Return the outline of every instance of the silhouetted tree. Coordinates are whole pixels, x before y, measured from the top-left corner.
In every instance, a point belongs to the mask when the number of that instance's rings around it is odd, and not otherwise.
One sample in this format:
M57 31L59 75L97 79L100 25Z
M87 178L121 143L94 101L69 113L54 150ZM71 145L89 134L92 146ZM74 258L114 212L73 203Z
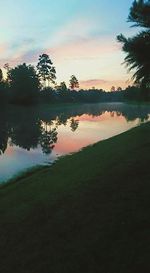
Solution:
M74 90L75 88L79 88L79 83L77 79L74 75L72 75L70 81L70 88Z
M8 70L8 77L9 83L11 87L12 91L12 101L16 103L27 103L29 104L35 102L37 98L39 90L40 85L39 80L34 67L30 65L28 65L24 63L24 64L19 65L16 67Z
M61 82L59 86L56 87L57 94L59 95L59 99L62 101L69 101L70 99L70 93L71 93L68 89L65 82Z
M134 22L135 24L135 26L145 27L146 28L150 28L150 1L148 0L147 1L141 0L137 0L135 1L134 1L130 9L130 13L128 17L128 21L130 22Z
M54 88L53 90L53 88L49 86L50 87L42 88L44 89L40 92L39 99L40 97L40 102L45 103L49 103L57 101L58 97L57 99L57 95L56 93Z
M3 80L3 76L2 69L0 69L0 84Z
M116 91L120 92L121 90L122 92L122 88L120 87L118 87Z
M38 75L41 81L42 80L44 82L45 88L46 86L46 82L50 83L50 82L54 84L56 79L56 72L55 67L54 67L52 62L47 54L43 54L39 56L39 61L37 65Z
M111 92L115 92L116 90L115 86L112 86L111 88Z
M141 100L141 89L136 86L129 86L125 89L124 94L124 99L127 100Z
M133 76L135 83L140 85L143 89L143 90L148 87L150 87L150 1L139 0L133 2L128 19L128 21L133 22L134 26L143 27L147 30L143 30L139 33L131 38L127 38L123 35L121 33L118 37L117 35L117 40L123 44L123 51L127 54L125 58L125 62L129 69L130 70L134 70L135 72Z
M67 91L68 90L65 82L64 81L60 83L59 90L63 91Z

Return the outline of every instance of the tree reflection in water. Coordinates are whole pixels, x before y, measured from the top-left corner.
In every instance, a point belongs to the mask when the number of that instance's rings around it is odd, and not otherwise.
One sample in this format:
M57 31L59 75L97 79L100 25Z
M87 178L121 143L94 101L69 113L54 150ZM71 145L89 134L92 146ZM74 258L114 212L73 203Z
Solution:
M50 122L46 122L44 123L40 138L40 143L42 150L44 154L50 154L53 149L56 146L54 145L57 141L57 137L58 133L56 128L57 127L53 128L50 127L54 124L53 123L51 120Z
M2 130L0 132L0 155L4 153L7 147L8 139L8 134L7 129L6 131L3 127ZM1 123L0 126L2 125Z
M1 114L0 112L0 155L4 153L7 148L7 146L9 135L9 128L7 120L5 114L4 110Z
M34 107L25 108L17 107L11 107L8 109L0 109L0 154L3 154L7 148L8 143L13 146L13 145L18 146L24 149L29 151L36 148L40 145L44 154L50 154L55 146L57 142L58 138L58 130L59 126L64 125L64 126L69 125L72 132L74 132L78 129L79 121L76 117L79 117L85 114L89 115L91 117L99 117L106 112L110 114L111 118L123 116L127 121L133 121L139 118L139 124L149 119L150 111L149 106L135 105L131 105L123 103L104 103L102 104L86 104L82 106L80 105L74 106L73 108L69 107L64 108L62 112L62 107L55 109L49 109Z
M71 118L70 123L71 131L74 132L76 131L79 125L79 120L75 120L74 118Z

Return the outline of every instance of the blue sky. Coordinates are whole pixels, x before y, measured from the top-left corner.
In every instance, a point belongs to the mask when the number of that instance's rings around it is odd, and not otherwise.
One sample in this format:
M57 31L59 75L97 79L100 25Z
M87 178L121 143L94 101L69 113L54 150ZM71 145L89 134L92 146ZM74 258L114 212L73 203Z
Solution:
M36 64L39 54L46 52L49 54L57 70L57 77L58 83L64 79L67 83L71 74L75 74L81 82L81 86L86 87L96 86L108 89L113 85L120 85L125 86L130 78L124 66L120 66L124 58L120 45L116 41L116 35L122 33L128 36L132 35L136 30L131 28L127 20L129 9L133 1L131 0L114 1L102 0L57 0L53 1L49 0L0 0L1 7L0 12L1 39L0 42L0 66L7 62L13 66L23 62Z

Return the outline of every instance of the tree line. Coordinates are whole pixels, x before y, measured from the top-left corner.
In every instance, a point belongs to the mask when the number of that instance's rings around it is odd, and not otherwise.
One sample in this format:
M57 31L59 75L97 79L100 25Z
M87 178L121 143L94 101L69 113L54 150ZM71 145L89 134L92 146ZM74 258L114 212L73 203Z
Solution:
M47 54L40 55L36 68L30 64L28 65L24 63L12 68L7 64L3 65L6 72L6 79L3 78L3 74L0 68L0 102L5 103L22 104L26 105L29 104L33 104L38 102L42 103L67 102L93 102L110 101L122 100L123 96L121 87L116 88L113 85L111 89L112 94L108 93L101 89L92 88L87 90L79 89L79 82L76 76L72 75L70 79L69 89L65 82L61 82L58 86L56 83L56 71L50 58Z
M56 83L56 71L50 58L47 54L40 55L36 68L32 64L27 65L26 63L20 64L13 68L10 67L9 64L4 64L4 68L6 72L6 77L4 80L2 69L0 69L0 101L3 102L22 104L31 104L36 102L45 95L47 99L46 93L50 93L55 90L57 93L61 92L65 96L68 90L64 81L58 86ZM79 83L76 77L73 74L70 79L70 84L69 88L72 90L79 87ZM54 87L49 87L52 85ZM50 94L48 95L50 98Z
M71 75L69 89L65 82L61 82L58 86L56 83L56 71L50 58L47 54L43 54L39 56L39 60L36 67L32 65L24 63L12 68L7 64L4 67L6 71L6 76L5 80L1 69L0 70L0 101L1 105L10 103L15 104L28 105L38 103L50 103L83 102L87 103L98 102L119 101L128 100L141 100L141 89L136 87L131 87L129 86L126 90L122 90L120 87L116 88L112 85L111 92L106 92L102 89L91 88L87 90L79 89L79 83L77 78L73 75Z
M110 92L106 92L101 89L92 88L88 90L79 89L79 82L75 75L71 75L69 87L67 87L66 82L61 82L58 86L56 83L56 70L50 58L46 53L39 56L39 58L36 68L32 65L24 63L12 68L7 64L5 64L4 68L6 72L6 77L4 80L2 69L0 69L0 103L31 104L39 102L45 103L54 102L92 102L111 101L134 100L150 100L150 0L145 1L143 0L135 0L130 8L130 12L128 17L128 21L134 23L134 26L142 27L142 30L136 35L130 38L126 38L122 33L116 37L118 41L123 44L122 50L126 53L125 62L129 70L134 71L133 78L134 83L133 86L128 86L124 91L119 87L116 89L113 85Z

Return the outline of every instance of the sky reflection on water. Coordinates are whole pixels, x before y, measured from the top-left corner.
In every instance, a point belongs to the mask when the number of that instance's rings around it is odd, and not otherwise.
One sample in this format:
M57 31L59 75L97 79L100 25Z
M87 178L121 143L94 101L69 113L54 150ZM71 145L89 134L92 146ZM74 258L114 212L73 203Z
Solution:
M78 151L82 148L98 141L106 139L123 132L138 125L142 122L149 120L150 113L149 106L130 105L121 103L103 104L86 104L81 106L67 107L59 109L43 109L31 108L27 110L21 108L17 109L3 110L0 121L1 130L0 135L0 149L1 153L0 158L0 182L6 181L17 175L21 172L25 171L30 168L40 165L50 164L59 156Z

